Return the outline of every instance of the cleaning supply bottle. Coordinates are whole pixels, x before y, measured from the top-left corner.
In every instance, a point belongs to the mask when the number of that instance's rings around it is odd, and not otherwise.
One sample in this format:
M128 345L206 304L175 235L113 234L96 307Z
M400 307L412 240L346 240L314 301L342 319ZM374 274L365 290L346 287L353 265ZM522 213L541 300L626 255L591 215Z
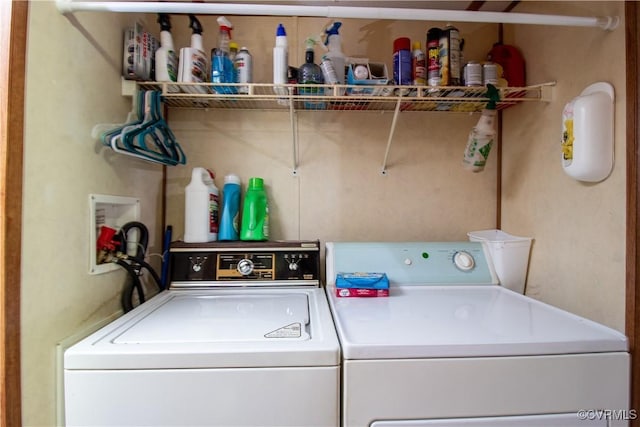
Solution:
M269 218L268 201L264 185L264 179L257 177L251 177L249 181L248 187L245 195L242 216L240 239L244 241L261 241L268 240L269 236Z
M211 83L236 83L236 75L234 65L230 55L230 45L232 25L230 21L223 16L219 16L217 20L219 26L218 43L217 48L212 50L211 55ZM227 86L214 86L214 90L219 93L237 93L236 87Z
M211 242L217 240L218 230L219 200L219 189L215 186L213 173L206 169L201 167L197 167L192 170L192 176L191 181L185 190L185 224L184 241L190 243L196 243Z
M162 14L158 14L158 22L161 28L160 39L160 48L157 49L155 53L155 69L156 81L161 82L177 82L178 59L174 50L174 46L172 36L170 31L171 29L170 16L167 14Z
M287 84L288 80L288 45L286 31L283 25L279 24L276 33L275 45L273 49L273 81L274 85ZM287 95L287 88L275 86L274 88L274 92L279 95Z
M321 67L314 63L314 47L317 42L317 39L313 37L308 37L305 42L306 46L305 57L305 63L300 66L298 70L298 84L306 86L304 87L299 87L297 92L301 95L306 95L313 96L324 95L324 91L322 87L314 87L310 85L321 85L325 83ZM325 108L324 102L319 102L316 100L305 100L304 105L305 109L311 109L316 110Z
M439 49L439 62L440 68L441 86L460 86L460 37L459 30L449 23L443 28L440 34Z
M341 49L341 37L339 34L339 30L342 24L341 22L334 22L332 26L325 30L326 38L325 45L329 51L324 56L330 60L336 73L338 84L343 85L345 84L345 73L346 59L344 54Z
M239 50L238 47L239 47L237 43L233 41L230 41L229 44L229 56L231 60L231 61L235 63L236 56Z
M252 64L252 57L248 50L248 48L243 46L238 53L235 59L234 64L236 72L236 81L239 83L250 83L253 81ZM238 93L249 93L249 86L238 86Z
M417 41L413 43L412 60L412 71L413 85L418 86L424 86L426 83L426 66L425 55L421 48L421 41Z
M238 240L239 236L240 210L241 184L240 178L234 174L225 175L224 183L221 214L218 238L221 241L231 241Z
M202 83L207 81L208 71L208 61L203 48L202 35L203 29L198 19L193 15L189 15L190 21L190 27L192 30L191 47L181 48L180 53L178 79L179 82L188 83ZM193 93L207 93L207 88L202 86L185 86L184 90Z
M479 172L483 170L492 146L496 137L495 120L496 122L496 104L499 100L499 94L495 86L487 84L487 97L489 101L486 108L482 111L480 119L474 128L470 131L467 144L464 153L463 162L464 168L473 172Z
M410 39L406 37L402 37L394 40L393 47L393 79L395 85L412 85L412 54L410 48Z

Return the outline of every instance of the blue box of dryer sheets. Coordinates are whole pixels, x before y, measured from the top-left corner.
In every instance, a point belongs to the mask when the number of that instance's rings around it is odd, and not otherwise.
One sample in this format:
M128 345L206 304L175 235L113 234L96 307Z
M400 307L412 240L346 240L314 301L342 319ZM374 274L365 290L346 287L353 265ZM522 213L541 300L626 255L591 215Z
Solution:
M379 96L383 94L384 86L389 82L387 68L385 63L371 63L366 59L356 59L351 60L354 62L348 64L346 80L348 85L353 86L364 86L362 87L351 87L346 91L350 95L370 95ZM365 78L357 78L355 68L362 65L367 72Z
M336 296L341 297L364 297L389 296L389 281L386 273L366 273L358 272L356 273L338 273L336 277Z

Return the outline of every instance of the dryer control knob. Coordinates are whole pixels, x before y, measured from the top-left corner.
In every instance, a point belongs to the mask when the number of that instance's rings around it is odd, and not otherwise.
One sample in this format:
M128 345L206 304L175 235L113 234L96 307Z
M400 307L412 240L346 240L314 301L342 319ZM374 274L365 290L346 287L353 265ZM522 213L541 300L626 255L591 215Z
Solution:
M254 265L252 261L248 259L242 259L242 260L238 262L237 269L238 272L244 276L246 276L252 273L254 268Z
M475 261L473 257L470 253L464 251L460 251L455 253L453 259L455 266L459 269L463 271L468 271L472 270L475 266Z

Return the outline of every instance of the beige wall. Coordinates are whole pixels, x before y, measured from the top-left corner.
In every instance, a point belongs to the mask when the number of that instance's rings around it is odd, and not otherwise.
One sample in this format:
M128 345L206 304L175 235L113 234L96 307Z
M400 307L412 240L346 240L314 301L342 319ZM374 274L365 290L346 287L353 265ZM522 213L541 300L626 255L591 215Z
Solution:
M376 113L298 113L300 163L297 176L292 175L291 125L285 112L171 111L170 123L189 157L189 165L168 169L168 219L179 238L183 231L184 190L193 166L213 167L220 188L224 174L235 172L246 182L250 176L264 176L271 201L272 236L279 239L316 238L323 240L465 240L467 231L493 227L496 211L495 156L481 175L464 172L460 162L468 131L478 119L474 114L405 113L400 116L386 175L379 174L392 115ZM160 252L159 226L160 168L108 152L88 136L94 124L123 121L131 102L120 95L121 30L134 18L130 15L80 13L75 16L96 41L95 46L48 2L32 2L30 13L25 154L22 351L24 425L37 426L55 425L55 344L119 310L119 293L125 276L120 272L91 277L87 272L89 246L88 195L94 193L141 197L144 222L153 230L151 252ZM507 40L521 47L527 59L530 83L558 80L554 103L521 105L505 112L503 228L508 232L535 237L529 281L529 294L622 330L624 323L624 40L622 27L610 34L596 29L575 29L532 26L506 27ZM611 177L599 185L583 185L562 174L559 161L560 114L563 104L596 79L612 81L616 89L616 167ZM292 66L302 62L302 38L319 31L327 21L321 19L233 18L235 39L254 54L256 81L269 81L273 33L279 21L285 23L290 36ZM423 41L430 23L344 20L345 53L385 62L391 68L391 39L403 35ZM622 3L525 3L517 11L576 14L622 14ZM481 59L497 35L496 25L459 24L467 42L467 59ZM188 44L187 17L174 18L176 48ZM215 18L206 18L205 47L210 50L216 40Z
M625 100L624 21L614 32L607 32L596 29L531 26L510 26L505 33L506 41L520 47L527 61L527 76L530 83L557 81L553 102L549 104L522 105L506 111L504 117L503 228L513 233L534 237L527 291L529 295L624 331L625 283ZM615 165L611 176L601 183L593 184L578 182L564 173L560 159L561 118L563 106L590 84L599 81L606 81L613 85L616 93L615 108ZM553 10L548 2L525 2L517 7L519 12L550 13L583 16L624 16L623 2L553 2Z
M168 170L168 222L174 225L176 236L182 236L184 217L184 187L189 183L191 166L202 166L216 170L218 187L222 188L224 175L232 172L240 175L245 185L251 175L265 178L269 197L273 239L366 240L465 240L467 231L494 227L496 211L496 162L492 160L483 174L472 174L462 168L462 155L469 131L478 118L470 114L404 113L400 115L390 152L387 176L380 174L393 114L377 112L301 112L297 113L299 165L297 177L292 174L292 132L288 112L186 111L171 110L170 122L190 158L188 166ZM304 38L321 32L329 20L305 18L265 18L233 17L233 38L250 49L253 56L256 82L269 82L272 77L272 52L275 30L280 21L285 25L289 39L290 64L298 66L303 60ZM351 20L342 20L343 51L349 56L364 56L375 62L385 62L392 71L392 40L405 35L425 44L426 30L442 23ZM497 36L497 27L491 23L458 25L466 42L467 58L482 59ZM215 46L217 30L214 19L204 20L206 50ZM186 17L175 17L176 40L187 42L188 34L178 33L187 24ZM321 49L316 47L316 59L321 55Z
M97 41L95 45L57 11L53 2L34 1L30 3L26 90L23 245L22 262L22 351L23 421L26 426L55 426L55 348L59 341L120 310L120 295L125 275L119 271L96 276L89 275L89 193L138 197L141 201L142 221L154 231L158 228L161 168L107 151L89 135L94 124L124 122L132 101L121 96L120 70L122 46L122 31L131 16L107 14L77 14L78 22ZM160 252L161 241L154 232L152 252Z

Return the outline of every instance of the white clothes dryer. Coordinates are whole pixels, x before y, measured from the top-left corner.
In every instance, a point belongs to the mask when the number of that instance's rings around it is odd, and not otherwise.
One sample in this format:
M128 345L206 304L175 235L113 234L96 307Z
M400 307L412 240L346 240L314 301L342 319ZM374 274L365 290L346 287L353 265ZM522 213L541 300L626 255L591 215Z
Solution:
M173 243L171 250L171 287L68 349L64 355L65 412L67 426L335 426L339 424L340 349L324 291L319 285L319 241L200 244Z
M629 409L630 361L626 336L617 331L499 286L490 262L488 250L476 242L411 243L326 243L327 293L343 353L342 390L342 424L346 427L525 426L548 427L593 426L624 426L637 415ZM353 298L338 297L335 285L336 273L369 272L386 273L390 282L389 297Z

